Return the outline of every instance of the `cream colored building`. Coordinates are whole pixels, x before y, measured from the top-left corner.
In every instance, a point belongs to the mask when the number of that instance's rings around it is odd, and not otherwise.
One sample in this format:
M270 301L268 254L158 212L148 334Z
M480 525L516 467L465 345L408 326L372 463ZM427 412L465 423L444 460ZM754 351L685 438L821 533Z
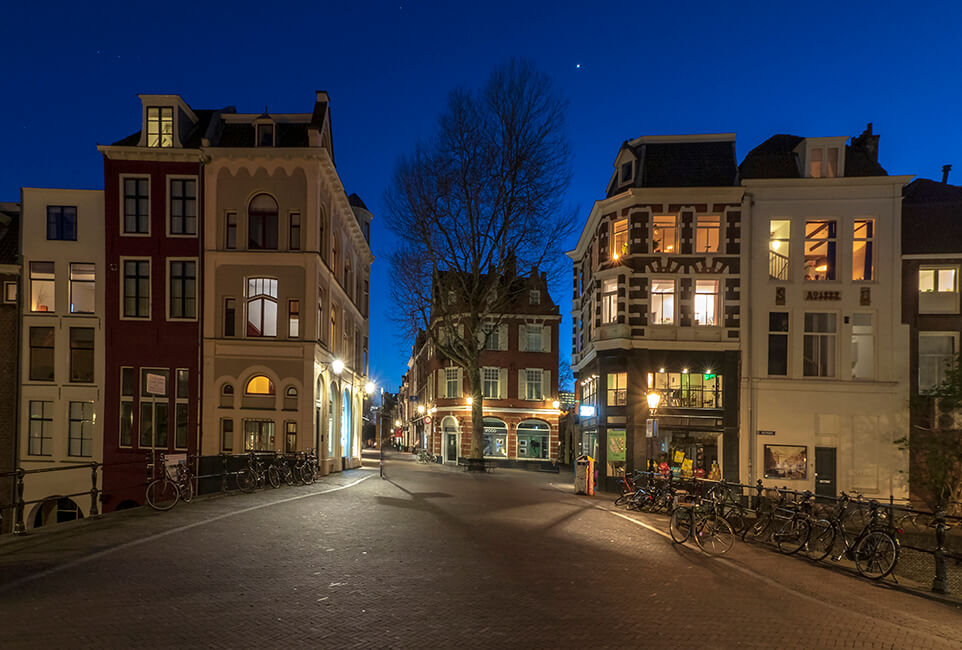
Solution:
M81 190L22 188L22 237L23 277L19 451L19 466L27 470L56 469L72 466L76 469L26 475L23 500L41 502L27 505L24 516L27 528L90 515L92 478L90 464L102 462L102 417L104 362L104 198L101 190Z
M833 495L844 490L879 496L907 497L908 458L893 442L908 433L909 403L909 329L901 323L900 233L902 188L912 177L887 175L877 162L878 136L871 135L871 127L849 144L846 137L810 138L776 135L748 154L739 168L751 211L744 243L751 256L744 294L749 297L748 343L741 389L742 438L750 442L742 447L742 481L781 485Z
M359 466L362 399L367 377L369 271L373 257L367 240L371 215L357 196L348 197L334 168L328 96L318 91L313 113L259 115L222 111L213 119L204 143L203 383L202 455L253 450L292 452L316 448L324 473Z

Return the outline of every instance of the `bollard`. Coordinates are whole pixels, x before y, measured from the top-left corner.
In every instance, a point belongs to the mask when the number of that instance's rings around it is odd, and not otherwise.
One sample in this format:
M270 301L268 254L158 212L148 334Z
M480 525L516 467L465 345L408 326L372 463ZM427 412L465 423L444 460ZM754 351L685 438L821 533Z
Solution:
M91 503L89 516L98 516L99 512L97 502L97 497L98 493L97 486L97 472L98 464L95 462L90 464L91 470L91 477L92 483L90 493Z
M25 534L26 530L24 520L24 500L23 496L24 490L24 478L25 474L23 468L17 468L16 504L15 513L14 534Z
M756 512L760 509L761 505L763 489L762 479L758 479L756 483L755 490L756 491L754 508Z
M935 560L935 577L932 587L933 592L944 594L948 592L945 556L945 541L947 529L944 510L940 510L935 514L936 524L936 549L934 554Z
M227 462L228 456L224 453L221 454L222 463L221 486L221 491L225 493L228 489L227 484Z

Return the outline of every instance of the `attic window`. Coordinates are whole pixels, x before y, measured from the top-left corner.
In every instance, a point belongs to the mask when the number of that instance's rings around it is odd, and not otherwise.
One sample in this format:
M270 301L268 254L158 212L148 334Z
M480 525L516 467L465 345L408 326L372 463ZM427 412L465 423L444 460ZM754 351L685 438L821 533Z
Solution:
M172 107L147 107L147 147L156 147L169 148L173 146L172 136L173 130L173 114Z
M808 162L809 172L809 177L814 178L834 178L838 176L839 147L828 147L826 148L814 148L809 150L809 158Z
M621 171L620 184L625 184L631 182L633 178L633 161L629 161L622 164Z
M257 146L262 147L274 147L274 125L270 123L257 124Z

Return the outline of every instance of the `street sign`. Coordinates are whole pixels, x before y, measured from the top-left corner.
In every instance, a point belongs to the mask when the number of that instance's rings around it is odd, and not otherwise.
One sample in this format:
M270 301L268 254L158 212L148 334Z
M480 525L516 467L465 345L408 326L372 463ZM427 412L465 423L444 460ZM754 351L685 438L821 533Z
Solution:
M579 405L579 416L589 418L595 416L595 407L592 405Z
M773 436L776 434L775 430L759 430L757 435Z
M429 416L425 416L424 419L424 424L426 425L430 425L432 421L432 418Z
M653 438L657 436L658 427L657 426L657 420L650 418L646 422L646 438Z

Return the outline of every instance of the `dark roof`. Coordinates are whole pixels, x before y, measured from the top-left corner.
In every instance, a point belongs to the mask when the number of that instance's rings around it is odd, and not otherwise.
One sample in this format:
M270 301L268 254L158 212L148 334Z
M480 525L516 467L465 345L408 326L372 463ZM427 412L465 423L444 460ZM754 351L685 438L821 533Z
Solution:
M640 168L635 170L634 180L628 187L713 187L734 185L737 181L737 172L734 140L719 140L715 141L643 142L633 146L626 143L621 149L631 149L636 161L641 161ZM620 170L616 170L616 174L608 190L608 197L624 191L625 186L620 184Z
M192 111L198 117L198 121L184 139L183 146L186 148L197 148L201 146L201 140L206 132L212 116L221 110L230 110L228 109L201 109ZM135 146L139 143L142 131L138 131L124 138L113 143L112 146Z
M19 212L8 209L2 209L0 212L0 264L19 264Z
M771 137L750 151L739 166L739 174L742 179L763 178L802 178L802 172L795 149L804 138L799 136L786 134L778 134ZM857 144L846 144L844 176L849 177L884 176L888 173L869 153L861 143Z
M903 191L902 228L902 254L957 254L962 248L962 187L942 183L927 179L916 179L906 186Z
M366 206L362 199L355 193L353 193L348 197L349 201L349 204L354 207L358 207L362 209L367 210Z

